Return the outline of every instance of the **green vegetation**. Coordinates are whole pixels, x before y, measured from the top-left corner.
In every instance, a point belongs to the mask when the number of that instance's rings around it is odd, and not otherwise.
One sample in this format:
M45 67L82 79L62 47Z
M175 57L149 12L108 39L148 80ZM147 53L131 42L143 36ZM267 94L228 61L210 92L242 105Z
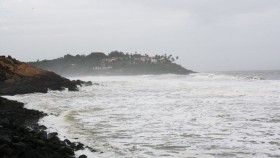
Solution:
M73 56L68 54L63 57L51 60L45 60L33 62L30 62L30 64L55 72L59 74L68 76L79 75L132 75L155 74L165 74L169 73L174 74L188 74L193 72L175 63L175 61L178 60L178 56L174 57L171 55L160 55L150 56L146 54L144 55L135 53L133 54L125 53L117 51L113 51L107 55L101 52L94 52L88 55L79 55Z

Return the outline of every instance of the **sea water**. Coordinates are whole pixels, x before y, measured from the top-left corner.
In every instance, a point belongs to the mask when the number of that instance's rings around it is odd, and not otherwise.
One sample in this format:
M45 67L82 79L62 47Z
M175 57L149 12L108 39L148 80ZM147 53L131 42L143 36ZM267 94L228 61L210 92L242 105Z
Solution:
M280 74L278 70L273 74L267 72L202 73L187 75L164 75L124 76L106 76L82 77L78 79L95 82L95 86L81 87L79 92L57 91L51 91L46 94L37 94L17 95L9 98L24 102L26 108L41 110L50 115L40 120L40 124L47 126L49 132L57 131L62 139L67 138L73 141L79 141L97 150L97 152L79 151L77 155L85 153L90 157L128 157L138 158L170 157L183 158L187 157L198 158L205 158L244 157L249 158L280 157Z

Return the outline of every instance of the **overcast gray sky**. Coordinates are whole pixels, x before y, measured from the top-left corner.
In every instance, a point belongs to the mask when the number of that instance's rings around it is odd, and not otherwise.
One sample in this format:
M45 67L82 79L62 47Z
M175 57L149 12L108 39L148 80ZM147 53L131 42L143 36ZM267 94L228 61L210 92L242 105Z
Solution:
M197 71L238 70L257 70L280 69L280 0L0 0L0 54L9 55L23 61L30 61L56 58L68 54L87 54L91 52L100 51L106 53L116 50L132 53L136 51L140 53L155 54L172 54L180 57L178 62L187 68Z

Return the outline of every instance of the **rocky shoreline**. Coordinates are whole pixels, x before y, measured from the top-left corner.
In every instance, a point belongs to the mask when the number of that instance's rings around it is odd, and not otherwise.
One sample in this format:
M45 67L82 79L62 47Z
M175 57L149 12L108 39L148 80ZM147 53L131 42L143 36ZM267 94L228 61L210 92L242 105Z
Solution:
M0 97L0 157L3 158L42 158L71 158L75 157L74 151L81 150L87 148L89 148L78 142L71 142L66 139L62 141L57 137L57 133L46 133L46 127L38 124L38 120L47 115L42 112L35 110L24 109L24 104L16 101L13 101ZM78 157L81 158L86 158L85 154ZM90 149L94 152L96 150Z
M58 133L46 133L46 127L38 124L39 119L47 115L45 113L35 110L25 109L24 104L16 101L12 101L2 97L2 95L11 95L33 93L37 92L42 93L46 93L50 90L62 90L66 88L70 91L77 91L79 86L86 85L92 85L91 81L87 82L79 80L71 81L52 72L41 69L15 59L11 57L0 56L0 158L75 158L75 151L87 148L94 153L96 151L78 142L71 142L67 139L61 140L57 137ZM86 158L86 155L80 155L79 158Z

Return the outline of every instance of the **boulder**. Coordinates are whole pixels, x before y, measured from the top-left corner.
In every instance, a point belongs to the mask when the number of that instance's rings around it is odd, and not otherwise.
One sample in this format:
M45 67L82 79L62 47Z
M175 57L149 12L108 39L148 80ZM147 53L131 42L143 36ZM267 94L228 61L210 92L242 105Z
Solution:
M58 134L57 132L55 132L47 134L47 140L50 140L56 137Z

